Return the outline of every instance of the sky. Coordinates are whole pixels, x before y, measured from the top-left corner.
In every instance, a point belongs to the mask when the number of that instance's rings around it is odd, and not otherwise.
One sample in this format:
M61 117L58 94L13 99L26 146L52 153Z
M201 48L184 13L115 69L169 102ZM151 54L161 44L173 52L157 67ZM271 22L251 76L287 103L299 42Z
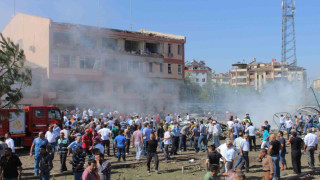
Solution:
M217 72L226 72L232 68L231 64L245 59L249 63L254 57L260 62L270 62L274 58L281 61L282 11L281 0L271 0L267 1L257 0L230 0L226 1L214 0L132 0L132 18L133 30L136 31L143 29L186 36L187 41L185 45L185 60L204 60L208 66ZM100 0L100 8L98 8L99 0L15 0L15 11L50 18L55 22L62 22L97 26L99 21L101 27L130 30L130 0ZM320 5L320 0L296 0L296 5L295 24L297 61L299 66L303 66L307 70L308 76L308 83L312 83L320 74L318 70L320 66L320 15L319 11ZM8 24L14 13L14 0L0 0L0 32Z

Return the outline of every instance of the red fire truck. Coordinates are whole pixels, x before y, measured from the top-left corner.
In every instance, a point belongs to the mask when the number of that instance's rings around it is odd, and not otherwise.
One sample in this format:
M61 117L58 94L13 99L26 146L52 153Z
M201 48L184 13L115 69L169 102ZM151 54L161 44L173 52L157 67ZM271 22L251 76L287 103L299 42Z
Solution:
M4 136L6 132L10 132L12 137L15 141L15 146L27 147L32 145L33 139L37 136L40 131L46 132L49 126L57 123L60 124L62 123L62 116L60 111L58 107L54 106L27 106L20 109L4 109L0 110L0 136Z

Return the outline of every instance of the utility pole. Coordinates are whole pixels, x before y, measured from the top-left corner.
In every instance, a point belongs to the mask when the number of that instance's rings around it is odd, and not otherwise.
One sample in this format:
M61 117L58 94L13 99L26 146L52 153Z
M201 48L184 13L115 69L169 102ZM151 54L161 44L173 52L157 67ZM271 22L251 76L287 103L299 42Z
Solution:
M295 0L282 0L282 51L281 55L282 73L282 78L284 75L284 66L287 64L296 66L297 63L296 54L295 31L294 15L295 11Z

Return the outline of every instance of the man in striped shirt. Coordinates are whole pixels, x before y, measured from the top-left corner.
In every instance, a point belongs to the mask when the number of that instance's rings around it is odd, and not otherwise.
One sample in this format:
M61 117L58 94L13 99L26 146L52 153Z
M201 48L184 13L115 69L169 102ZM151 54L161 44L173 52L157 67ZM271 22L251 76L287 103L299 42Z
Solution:
M63 171L67 171L66 162L67 155L68 149L67 150L68 144L69 143L67 138L65 138L65 136L64 132L60 132L60 138L58 139L58 143L57 156L59 151L60 155L60 161L61 165L60 172L62 173Z

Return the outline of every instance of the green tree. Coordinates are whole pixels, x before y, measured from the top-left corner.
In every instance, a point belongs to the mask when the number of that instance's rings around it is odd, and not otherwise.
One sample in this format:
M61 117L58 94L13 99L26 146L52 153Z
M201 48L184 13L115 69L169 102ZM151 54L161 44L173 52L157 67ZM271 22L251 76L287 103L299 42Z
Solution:
M5 39L1 33L0 35L1 39L0 40L0 109L5 108L9 108L17 105L17 104L23 97L22 91L26 86L31 86L32 75L30 69L24 67L25 59L25 55L23 50L21 50L18 44L14 44L9 38Z

